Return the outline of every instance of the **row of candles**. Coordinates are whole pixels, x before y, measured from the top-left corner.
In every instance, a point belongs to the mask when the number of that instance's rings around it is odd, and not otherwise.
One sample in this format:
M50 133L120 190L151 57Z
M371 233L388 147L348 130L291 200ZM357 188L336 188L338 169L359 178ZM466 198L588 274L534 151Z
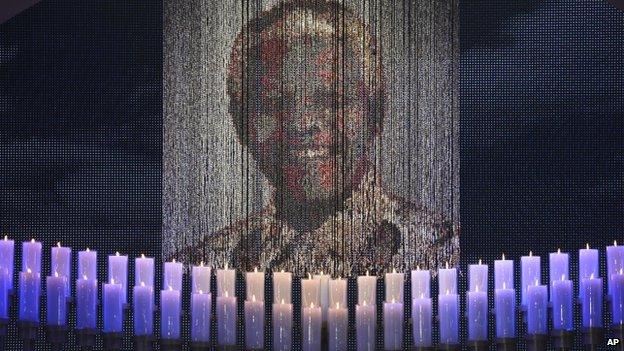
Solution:
M573 327L573 287L569 274L569 254L559 251L549 254L550 285L541 284L541 257L530 254L521 258L521 309L525 312L528 334L542 335L548 333L547 311L550 304L553 312L552 330L571 331ZM327 322L330 350L345 350L347 346L348 313L346 280L320 273L301 280L301 330L304 350L320 350L322 324ZM46 279L47 326L67 326L67 301L72 298L71 269L71 249L59 244L51 249L51 274ZM599 277L599 251L589 247L579 250L579 283L578 296L581 306L583 328L602 328L603 279ZM103 333L122 333L123 308L128 302L128 257L117 253L108 257L108 281L102 285ZM494 301L496 339L516 338L516 292L514 284L514 261L503 258L494 262ZM22 270L19 275L19 318L21 322L39 323L42 244L33 240L22 244ZM97 321L98 287L96 271L97 253L88 249L78 253L78 276L75 281L76 329L96 329ZM132 291L134 335L139 336L152 335L155 306L154 259L142 256L135 259L135 281ZM468 266L468 290L466 298L469 341L488 340L488 265L480 263ZM385 274L385 301L383 305L384 347L388 350L403 349L405 273L393 271ZM459 304L456 267L438 269L438 312L440 344L459 345ZM183 267L182 262L164 262L163 288L160 292L161 339L180 339L181 302ZM216 297L217 343L221 345L236 345L237 298L235 294L236 270L226 267L216 270ZM273 292L272 317L274 350L291 350L293 326L292 273L273 272ZM209 343L212 311L211 268L202 264L192 267L191 316L191 338L193 342ZM428 347L432 345L432 300L430 294L431 275L429 270L416 269L411 272L413 342L415 346ZM246 273L245 340L247 348L262 349L264 344L265 314L265 272L256 271ZM357 276L357 303L355 307L357 343L358 350L374 350L376 343L376 296L377 276ZM608 296L611 300L613 325L624 324L624 245L606 247ZM9 307L8 295L13 289L14 242L5 237L0 243L0 319L8 319Z

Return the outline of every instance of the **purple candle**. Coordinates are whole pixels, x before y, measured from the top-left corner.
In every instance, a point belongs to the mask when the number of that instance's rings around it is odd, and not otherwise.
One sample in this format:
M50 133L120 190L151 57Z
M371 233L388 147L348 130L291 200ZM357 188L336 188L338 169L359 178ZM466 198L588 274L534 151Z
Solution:
M613 287L613 292L611 301L612 315L612 326L619 326L624 324L624 270L620 270L617 274L612 275L610 281Z
M273 334L273 350L287 351L292 349L292 333L293 311L292 303L285 303L283 298L282 303L274 303L272 312Z
M467 292L467 305L468 327L468 341L482 341L487 340L488 335L488 308L487 293L484 291L480 291L471 291ZM478 285L474 288L478 289Z
M538 256L534 256L530 251L528 256L521 256L521 285L522 305L526 307L527 290L529 286L537 285L541 285L541 258Z
M431 334L432 326L432 307L431 298L424 297L424 293L421 293L421 297L412 299L412 311L413 329L414 345L418 347L432 347L432 338Z
M6 273L4 274L0 273L1 278L8 280L5 282L0 282L1 285L5 286L4 290L0 290L0 293L4 294L7 289L7 293L12 292L13 288L14 262L14 240L9 240L7 236L5 235L3 240L0 241L0 269Z
M88 248L85 249L87 250L78 252L78 277L86 277L86 279L90 279L97 280L97 251L92 251Z
M581 301L582 325L585 328L601 328L603 325L602 317L603 289L603 283L601 278L589 277L591 278L583 280L583 300Z
M495 289L514 289L514 275L513 260L506 260L504 254L502 254L502 260L496 260L494 264L495 272Z
M42 246L41 242L34 241L36 240L32 238L30 242L23 242L22 247L22 272L26 272L30 269L32 273L41 274L41 254Z
M224 290L224 296L217 296L217 326L218 324L217 333L217 341L219 346L236 345L236 297L230 296L228 290Z
M10 292L9 284L9 280L8 273L5 269L0 269L0 319L5 320L9 320L9 312L10 308L9 303L9 290Z
M252 295L252 299L244 302L245 320L245 342L247 349L263 349L264 345L264 301L256 300L255 295Z
M364 300L362 305L356 305L356 328L357 346L357 350L364 350L371 351L376 350L376 343L375 339L376 329L376 321L375 306L366 304L366 300Z
M430 270L421 270L419 266L416 270L411 270L411 287L412 297L419 297L430 298Z
M96 329L97 315L97 280L88 278L87 276L83 276L83 279L76 279L76 329L90 329L88 330Z
M171 262L165 262L163 272L163 289L167 291L170 287L171 290L182 291L182 276L183 266L181 262L176 262L175 259Z
M322 311L320 306L315 306L313 302L309 307L303 307L302 316L302 349L305 351L321 351L321 331Z
M209 293L211 290L210 286L211 276L211 267L205 266L203 261L199 266L192 266L192 293L198 293L201 291L204 293Z
M403 330L403 303L395 300L383 303L384 342L385 350L402 350Z
M34 272L27 268L26 272L20 272L19 283L19 320L26 322L39 323L39 300L41 291L40 282L40 274Z
M439 295L438 304L438 314L440 326L440 343L450 345L459 344L458 323L458 295L447 293L443 295Z
M111 278L111 282L107 284L103 284L103 290L102 294L103 302L103 306L102 310L103 316L103 333L122 333L123 315L123 300L122 285L116 283L114 279Z
M128 255L122 255L118 252L116 252L115 255L108 255L108 282L114 282L121 285L121 291L122 305L125 305L127 302L128 280Z
M134 287L133 292L133 306L134 328L134 335L139 336L153 335L153 312L154 308L153 301L153 288L150 286L146 286L144 282L139 285Z
M50 275L55 276L57 275L65 278L65 283L66 285L64 291L66 298L71 298L71 248L61 246L59 241L56 246L51 248L51 266Z
M469 265L469 291L473 292L475 291L486 292L488 288L488 266L483 264L480 259L478 264L473 264Z
M558 330L571 331L573 328L573 322L572 315L573 311L572 298L573 293L572 282L562 276L563 279L552 282L552 289L553 297L552 295L553 318L553 329Z
M500 289L495 289L495 303L496 337L499 338L515 338L515 290L507 288L506 284L504 281Z
M154 259L152 258L145 257L145 255L141 253L141 257L135 259L135 286L144 285L153 288L154 286Z
M348 312L344 305L337 304L330 308L328 312L329 350L332 351L347 351L348 319Z
M546 286L542 285L532 285L527 288L527 304L526 306L527 312L526 316L527 320L527 333L531 335L540 334L547 334L547 309L548 299Z
M161 292L161 338L168 340L176 340L180 339L181 302L179 290L174 290L170 287L169 289L163 290Z
M191 338L193 342L204 343L210 342L210 333L212 297L210 293L204 293L201 289L197 293L192 293L191 312L191 316L192 320L191 325Z
M550 286L550 292L551 302L553 295L553 282L559 280L563 279L565 280L569 279L569 255L566 253L562 253L560 249L555 253L550 253L549 258Z
M65 326L67 323L67 305L65 289L66 283L66 279L55 272L55 275L47 277L46 282L46 291L47 295L46 301L47 325L54 326Z
M457 294L457 272L456 268L448 268L448 261L446 264L446 268L442 268L438 270L438 282L439 290L440 294Z
M624 246L618 246L616 241L614 241L613 246L607 246L606 250L607 264L607 279L610 280L612 275L616 274L622 269L624 269ZM609 295L612 295L612 285L610 281L608 283L608 291ZM593 277L597 278L598 274Z

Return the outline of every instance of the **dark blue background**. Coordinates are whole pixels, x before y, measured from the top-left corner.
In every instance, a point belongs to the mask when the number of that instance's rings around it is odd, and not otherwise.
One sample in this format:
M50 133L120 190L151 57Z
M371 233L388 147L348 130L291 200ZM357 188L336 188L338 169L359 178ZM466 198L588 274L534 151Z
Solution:
M624 13L603 1L461 1L460 60L462 268L481 257L489 263L503 252L514 258L531 250L543 256L559 247L570 252L587 243L602 247L618 238L624 243L624 81ZM43 241L46 249L58 240L79 250L87 246L99 249L101 274L105 265L105 255L118 250L135 256L143 252L151 256L160 254L161 211L162 103L162 2L92 1L44 1L0 26L0 231L20 241L34 237Z

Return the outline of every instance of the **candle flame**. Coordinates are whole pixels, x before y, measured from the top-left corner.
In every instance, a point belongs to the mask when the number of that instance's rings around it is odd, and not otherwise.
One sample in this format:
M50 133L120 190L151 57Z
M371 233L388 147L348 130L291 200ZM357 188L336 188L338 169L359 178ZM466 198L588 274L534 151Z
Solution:
M540 285L539 284L537 279L535 279L534 284L536 286Z
M284 273L285 272L283 268L281 269L281 273Z
M392 305L393 304L396 302L394 296L391 301Z
M8 236L6 234L4 237L4 241L7 241L8 240Z
M308 275L308 279L310 279L311 281L312 277L310 273L309 272Z
M257 273L258 271L257 267L254 267L254 273Z
M324 274L322 270L321 269L320 274L322 276Z
M281 302L281 304L285 304L285 301L282 297Z
M506 254L502 253L502 260L505 260L505 255Z
M590 279L594 279L594 273L591 273L590 278Z
M529 252L529 257L532 257L533 255L532 251Z
M90 252L90 250L88 246L86 249L86 252Z
M54 274L55 277L59 277L59 275L57 271L55 271Z
M363 306L364 306L368 305L366 304L366 300L363 300Z
M479 285L477 285L479 284L475 285L475 288L476 292L479 292Z
M624 274L624 269L622 268L620 268L619 273L620 274Z
M228 270L229 266L227 261L225 264L225 270Z
M339 274L338 280L342 280L342 278Z
M255 302L256 300L255 294L253 294L252 297L252 301Z
M420 266L418 264L416 269L419 270L420 270Z
M174 257L172 260L172 263L176 263L176 259Z
M168 288L169 291L172 291L173 289L171 285L169 285Z
M394 268L393 267L392 273L395 274L396 273L396 269Z
M200 295L203 294L203 290L200 289L198 292Z
M35 239L33 238L31 238L31 243L35 243Z
M29 268L27 268L27 273L32 273L31 269Z
M58 242L57 243L57 247L61 247L61 245L60 241Z
M340 302L336 302L336 309L339 309L340 307Z
M449 289L446 289L446 295L449 295L450 293Z
M226 299L228 296L229 298L229 293L226 289L225 294Z
M143 288L144 287L146 286L145 283L145 282L141 281L140 284Z
M141 257L143 260L145 257L145 256L142 252Z
M115 284L115 280L116 279L112 278L111 277L110 284Z
M565 276L563 273L561 276L561 281L564 281L565 280Z
M588 249L590 249L589 243L586 243L586 249L590 250Z
M613 246L617 246L617 242L615 239L613 242Z
M420 294L420 298L423 299L424 298L424 294L422 291Z
M477 264L482 265L482 259L479 259L479 263Z
M449 267L449 263L447 260L445 263L445 268L448 269Z
M84 275L83 273L83 279L86 280L88 279L87 275Z
M313 308L314 308L314 302L311 302L310 307Z
M366 270L366 276L369 276L369 270Z
M557 253L560 254L561 253L561 249L559 248L558 247Z
M204 261L201 261L200 263L200 267L203 267L204 265Z
M115 255L117 256L121 256L120 255L119 251L116 251Z
M506 289L506 282L503 281L502 288L503 290Z

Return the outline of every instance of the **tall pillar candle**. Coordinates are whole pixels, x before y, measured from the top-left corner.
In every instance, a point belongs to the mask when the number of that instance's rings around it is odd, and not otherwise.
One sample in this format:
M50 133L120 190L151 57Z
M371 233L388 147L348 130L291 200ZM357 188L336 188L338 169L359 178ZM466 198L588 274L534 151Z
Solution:
M223 297L227 295L231 297L235 296L235 285L236 271L233 269L229 269L227 264L224 269L218 269L216 273L217 275L217 297Z
M541 285L541 260L540 256L534 256L531 251L528 256L521 256L521 302L524 307L526 304L527 290L529 286L537 285Z
M10 240L5 234L3 240L0 240L0 269L7 273L2 275L5 279L9 279L3 284L10 293L13 289L14 262L14 240Z
M272 314L273 336L273 350L286 351L292 350L292 334L293 312L292 303L285 303L285 300L281 302L273 304Z
M358 304L361 305L367 304L368 305L376 305L376 294L377 276L370 276L367 271L365 276L360 276L357 278L358 300Z
M246 349L260 350L264 348L264 301L256 299L255 295L252 295L251 298L244 302L245 322L245 341Z
M102 298L103 304L102 308L103 320L103 333L122 333L123 321L123 286L116 282L114 278L110 278L110 283L104 283L102 289Z
M488 266L483 264L480 259L478 264L473 264L469 265L469 291L475 292L478 291L483 292L487 292L488 288Z
M329 336L328 345L330 351L347 351L348 319L348 312L344 305L338 302L328 309L328 338Z
M411 271L411 294L412 298L419 297L430 298L430 279L431 279L429 270L423 270L419 268Z
M440 333L440 343L447 345L455 345L459 343L458 322L459 318L458 309L458 294L447 293L439 295L438 302L438 310Z
M145 257L145 255L141 253L141 257L135 258L135 286L140 286L144 285L153 289L154 287L154 259L149 257Z
M384 302L383 307L384 338L384 346L385 350L402 350L403 330L403 303L394 299L388 302Z
M506 260L504 253L501 260L496 260L494 264L495 276L495 289L514 289L514 273L513 260Z
M32 239L28 242L23 242L22 247L22 272L26 272L30 269L32 273L41 274L41 254L42 246L41 242L34 241L36 239Z
M393 269L392 273L385 273L385 301L388 302L396 301L402 304L404 300L403 301L404 283L404 273L397 272Z
M10 279L8 275L8 271L0 268L0 320L8 320L9 318L10 303L9 302L9 294L11 290L9 284Z
M331 307L335 307L337 304L343 307L347 306L347 283L346 279L339 278L337 279L333 279L329 281L329 303Z
M468 341L484 341L488 339L488 304L486 291L480 291L478 285L475 286L476 291L471 291L467 292L467 306L468 328Z
M76 280L76 329L83 330L85 329L92 330L96 329L97 319L97 280L88 278L86 275L81 278Z
M179 290L175 290L171 287L161 291L161 306L160 310L161 314L160 322L161 328L161 338L167 340L180 340L181 303L181 295Z
M40 274L32 271L29 267L25 272L20 272L19 281L19 320L24 322L39 323L39 308L41 288L40 285Z
M607 277L608 294L612 296L612 285L610 281L612 275L616 274L622 269L624 269L624 246L619 246L615 240L612 246L607 246L606 251ZM596 274L593 278L597 278L600 276Z
M438 280L439 294L457 294L457 272L456 268L449 268L447 262L446 268L442 268L438 270Z
M318 307L320 304L320 281L309 276L309 279L301 279L301 304L302 308L308 307L313 304Z
M201 289L196 292L192 293L191 310L191 341L195 343L202 343L206 344L210 342L211 321L212 299L212 295L209 293L204 293Z
M553 293L553 282L563 279L565 280L569 279L569 255L566 253L562 253L559 248L558 251L554 253L549 253L550 293L550 301L552 301Z
M563 279L552 282L552 308L553 313L552 317L553 321L553 330L571 331L573 328L573 301L572 296L573 294L572 281L567 279Z
M539 285L536 281L536 284L532 285L527 288L526 299L526 313L527 333L530 335L542 335L547 334L547 319L548 293L546 285Z
M274 297L273 302L276 304L284 303L288 304L292 303L291 292L292 294L292 273L288 272L284 272L283 270L280 272L273 272L273 285Z
M133 314L134 336L148 336L153 335L153 321L154 307L153 303L154 299L153 294L153 286L147 286L143 281L141 283L133 288Z
M613 291L611 301L612 325L615 326L619 326L624 325L624 270L620 270L617 274L612 275L610 281L613 286L612 291Z
M265 273L257 270L256 267L253 272L246 272L246 297L247 301L251 301L253 296L256 301L265 302L264 294L265 296Z
M46 299L47 325L54 326L67 326L67 299L65 291L66 281L65 277L61 276L55 272L55 275L46 277Z
M321 351L321 332L322 312L321 308L313 303L310 304L310 305L303 307L302 316L302 349L305 351ZM313 279L311 280L318 281Z
M313 276L313 278L319 280L319 303L322 310L322 318L323 322L326 322L328 317L329 299L329 282L330 276L321 272L321 273Z
M582 327L587 328L599 328L603 327L602 315L603 293L603 283L601 278L589 277L591 278L583 280L583 299L581 302Z
M211 290L211 267L205 266L202 261L199 266L192 266L192 293L199 293L200 291L204 293L209 293Z
M183 266L181 262L176 262L175 259L171 262L165 262L163 269L163 290L169 290L171 287L171 290L182 291L182 284Z
M365 299L362 304L356 305L356 328L357 350L360 351L364 350L367 351L372 351L376 350L376 309L374 305L368 305Z
M230 296L229 289L223 285L222 285L224 296L217 296L216 300L217 316L217 343L221 346L230 346L236 344L236 297ZM227 280L223 281L227 283Z
M425 296L423 291L420 296L412 299L412 311L413 331L414 345L418 347L432 347L432 303L431 298Z
M71 248L67 247L62 247L59 241L57 245L51 248L51 257L50 276L55 276L57 275L64 278L65 286L64 291L66 299L71 297Z
M78 252L78 278L85 278L89 280L97 280L97 251L92 251L88 248L85 249L87 250Z
M115 255L108 256L108 281L112 283L113 282L120 285L122 304L123 305L127 304L128 278L128 255L122 255L118 252L116 252Z
M500 339L509 338L515 338L515 295L515 290L506 287L506 282L503 281L500 289L495 289L495 310L496 332L496 337Z

